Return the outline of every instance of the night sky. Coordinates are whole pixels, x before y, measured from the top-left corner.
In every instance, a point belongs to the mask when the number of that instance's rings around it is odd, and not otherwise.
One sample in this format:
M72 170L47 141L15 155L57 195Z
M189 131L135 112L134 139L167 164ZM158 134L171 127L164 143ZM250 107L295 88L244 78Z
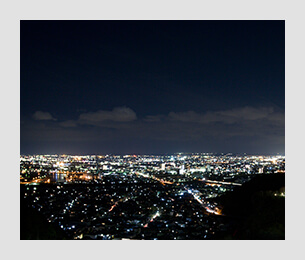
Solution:
M21 21L20 26L20 125L21 135L20 154L104 154L108 153L121 154L159 154L181 152L202 152L264 154L284 154L285 150L285 21Z

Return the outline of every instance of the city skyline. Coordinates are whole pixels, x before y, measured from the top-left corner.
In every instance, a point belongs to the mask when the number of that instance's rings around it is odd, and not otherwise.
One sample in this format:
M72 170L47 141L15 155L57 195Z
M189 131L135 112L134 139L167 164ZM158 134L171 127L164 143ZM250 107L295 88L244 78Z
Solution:
M285 21L21 21L21 59L20 116L21 138L20 149L22 154L160 154L180 152L244 153L253 154L285 154Z

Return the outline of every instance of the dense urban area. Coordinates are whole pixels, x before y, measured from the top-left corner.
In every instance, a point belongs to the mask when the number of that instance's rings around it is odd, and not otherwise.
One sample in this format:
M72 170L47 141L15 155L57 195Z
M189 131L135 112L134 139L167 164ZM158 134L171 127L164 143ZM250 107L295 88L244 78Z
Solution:
M246 214L248 201L238 203L232 206L227 203L234 201L234 192L240 192L237 198L246 200L247 196L242 194L242 189L248 185L246 192L250 191L252 186L261 187L261 183L272 183L256 194L265 203L272 200L266 208L272 208L273 204L280 212L272 211L283 223L285 188L283 180L276 187L277 179L258 179L263 176L285 179L285 156L263 156L199 153L188 154L180 153L172 155L89 155L85 156L59 155L20 155L20 167L21 239L100 239L107 240L114 239L157 240L194 239L235 239L252 238L283 239L284 226L270 218L264 216L264 236L254 235L240 224L248 221ZM271 231L271 222L277 226ZM252 193L249 200L255 201Z

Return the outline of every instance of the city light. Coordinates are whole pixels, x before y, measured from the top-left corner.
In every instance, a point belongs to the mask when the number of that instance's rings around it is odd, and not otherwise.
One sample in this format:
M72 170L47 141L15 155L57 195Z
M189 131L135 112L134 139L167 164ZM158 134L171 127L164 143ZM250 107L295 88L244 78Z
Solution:
M75 239L212 239L221 233L224 227L224 214L221 206L216 199L225 194L241 187L256 176L277 174L284 175L285 171L285 157L217 155L206 154L160 155L122 155L91 156L47 155L20 156L20 183L25 189L22 198L35 210L39 211L51 225L58 226L68 238ZM274 198L278 199L285 198L285 190L282 188L271 193Z

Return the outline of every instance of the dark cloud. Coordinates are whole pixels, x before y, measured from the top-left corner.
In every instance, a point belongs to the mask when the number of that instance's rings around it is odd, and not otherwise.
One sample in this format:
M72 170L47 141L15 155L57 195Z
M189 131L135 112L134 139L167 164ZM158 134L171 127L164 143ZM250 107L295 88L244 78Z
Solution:
M172 112L169 113L169 119L176 121L187 122L202 123L207 124L215 122L219 122L229 124L236 123L244 121L249 121L265 119L272 120L282 120L283 115L279 113L275 113L273 107L261 107L257 108L251 107L243 107L241 108L237 108L228 110L220 111L215 111L203 113L197 113L193 111L183 112L178 113Z
M251 107L244 107L242 108L237 108L225 111L221 111L217 113L216 113L219 117L220 121L224 121L228 123L237 122L241 120L257 120L267 118L275 111L272 107L261 107L257 108Z
M48 112L36 111L33 115L32 117L36 120L57 120Z
M68 120L66 121L60 122L59 125L63 127L77 127L78 124L76 120Z
M110 111L100 110L96 112L94 112L84 113L79 116L79 122L84 124L95 125L100 125L101 122L109 121L118 122L128 122L133 121L137 119L136 113L131 109L126 107L117 107Z
M131 149L135 143L139 150L143 149L148 145L169 145L173 148L178 147L200 147L200 144L208 146L202 150L220 147L231 147L238 150L238 147L245 146L240 149L246 149L247 145L260 149L265 146L279 147L283 148L285 144L285 117L283 112L277 111L271 107L244 107L227 110L215 111L211 111L204 113L198 113L193 111L181 112L171 112L167 115L149 115L138 119L135 112L129 108L122 107L120 108L115 108L111 111L100 111L81 114L77 120L68 120L60 122L52 120L37 121L25 122L22 127L22 140L27 140L33 142L59 142L74 145L89 142L93 147L106 142L110 145L109 140L112 140L114 147L122 146L124 151L128 150L127 144Z
M161 118L165 118L165 116L159 115L150 115L146 116L143 120L147 122L159 122L163 119Z

